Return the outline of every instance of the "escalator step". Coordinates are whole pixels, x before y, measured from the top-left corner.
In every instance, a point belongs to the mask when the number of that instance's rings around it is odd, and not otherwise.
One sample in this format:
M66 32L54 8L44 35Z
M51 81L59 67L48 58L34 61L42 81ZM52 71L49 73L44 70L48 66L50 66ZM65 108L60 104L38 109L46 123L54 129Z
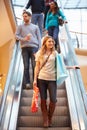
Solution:
M33 90L31 89L32 90L27 90L23 89L22 92L20 105L19 114L18 121L17 130L43 130L45 129L41 126L43 126L43 122L42 115L40 107L39 108L38 112L36 113L32 113L30 109L31 109L32 98L33 94ZM73 130L70 127L71 123L70 122L69 111L67 106L68 106L67 96L65 88L65 84L60 85L62 86L58 86L57 93L57 100L56 107L53 118L53 127L47 128L49 130ZM40 95L38 101L39 107L40 105ZM49 105L49 99L48 97L47 102ZM48 96L49 98L49 95Z
M26 99L26 97L22 97L21 100L21 101L20 105L23 106L31 106L32 98L27 97ZM66 106L67 104L67 99L64 97L59 97L58 96L56 105L61 106ZM38 99L38 103L40 104L40 99ZM48 102L49 104L49 101Z
M44 128L34 127L21 127L17 128L17 130L44 130ZM69 127L60 127L56 128L54 127L50 127L46 129L49 130L73 130Z
M24 89L23 88L21 97L32 97L33 93L33 90L32 89L28 90Z
M39 117L35 116L20 116L18 120L18 126L21 127L42 127L43 123L42 118L42 116L37 116ZM58 127L69 127L70 125L70 121L69 117L65 116L53 116L53 126Z
M31 107L24 107L26 106L22 107L24 106L20 107L19 117L20 115L23 116L41 116L42 115L40 107L39 106L38 112L34 113L31 112ZM69 114L68 108L65 106L56 106L56 108L54 112L54 115L59 116L65 116Z
M25 90L25 88L22 92L22 97L32 97L33 93L33 90ZM66 97L66 93L65 89L58 89L57 92L57 97Z

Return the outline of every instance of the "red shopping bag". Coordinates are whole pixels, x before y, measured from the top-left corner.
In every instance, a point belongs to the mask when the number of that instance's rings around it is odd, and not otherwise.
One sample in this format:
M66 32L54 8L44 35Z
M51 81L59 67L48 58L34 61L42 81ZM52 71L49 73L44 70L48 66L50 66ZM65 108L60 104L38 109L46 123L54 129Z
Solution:
M31 107L31 112L33 112L33 113L38 111L38 100L39 90L37 86L35 86L33 90L33 94Z

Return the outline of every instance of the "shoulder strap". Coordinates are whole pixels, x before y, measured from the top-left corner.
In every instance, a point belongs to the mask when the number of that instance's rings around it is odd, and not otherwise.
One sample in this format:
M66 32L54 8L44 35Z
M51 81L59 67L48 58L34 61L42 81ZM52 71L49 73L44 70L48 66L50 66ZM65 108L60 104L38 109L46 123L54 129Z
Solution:
M52 53L50 53L45 61L40 68L40 69L39 72L47 62L51 54Z

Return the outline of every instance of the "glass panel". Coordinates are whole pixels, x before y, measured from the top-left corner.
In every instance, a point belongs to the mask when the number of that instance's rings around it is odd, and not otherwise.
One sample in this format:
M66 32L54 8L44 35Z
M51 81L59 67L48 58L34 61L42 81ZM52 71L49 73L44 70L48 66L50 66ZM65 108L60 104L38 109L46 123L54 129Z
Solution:
M81 48L87 49L87 9L65 9L64 12L68 21L69 31L70 29L71 35L72 37L73 35L71 34L76 34L77 37L80 45L80 49Z
M19 24L22 23L22 13L24 9L24 8L26 5L28 1L29 0L12 0L12 2L14 9L17 20L18 25ZM29 9L27 10L31 12L31 9Z
M28 0L12 0L13 4L21 6L25 6L25 4L26 4Z

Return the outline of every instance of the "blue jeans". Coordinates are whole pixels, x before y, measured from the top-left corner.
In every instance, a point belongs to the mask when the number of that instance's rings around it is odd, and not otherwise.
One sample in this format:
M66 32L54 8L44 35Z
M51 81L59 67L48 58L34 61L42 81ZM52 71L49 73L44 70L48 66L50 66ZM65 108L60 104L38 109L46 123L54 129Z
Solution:
M38 25L38 26L40 30L41 36L42 38L42 31L43 27L44 19L43 13L34 13L36 14L32 14L32 17L31 22L36 25Z
M56 98L57 92L57 88L56 81L50 81L46 80L38 79L38 86L40 93L41 100L46 100L47 98L47 89L49 91L49 95L50 99L51 102L56 103L57 99Z
M24 86L28 83L30 83L30 70L29 72L30 66L30 58L31 60L32 70L33 76L34 78L34 73L35 61L34 52L35 54L38 50L38 48L32 47L25 47L23 48L22 49L22 55L23 59L24 69L23 82L23 86Z
M52 36L55 41L55 46L56 48L58 44L59 46L59 41L58 37L59 31L59 27L51 26L53 27L49 27L48 30L48 35Z

